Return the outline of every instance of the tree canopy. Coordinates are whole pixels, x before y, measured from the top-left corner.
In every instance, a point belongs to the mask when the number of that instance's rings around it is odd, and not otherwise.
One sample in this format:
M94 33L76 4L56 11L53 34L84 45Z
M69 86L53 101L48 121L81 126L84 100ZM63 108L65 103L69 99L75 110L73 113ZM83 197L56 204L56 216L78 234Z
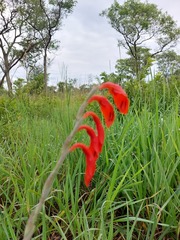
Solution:
M166 77L166 79L168 79L173 76L175 77L180 76L180 55L179 55L174 51L167 51L157 56L157 60L158 70L163 73L164 77Z
M162 11L158 9L157 5L146 2L144 3L138 0L126 0L122 5L115 1L108 9L103 11L101 15L106 17L111 25L116 31L120 33L121 37L119 40L119 45L123 46L128 52L134 60L135 65L134 66L135 70L136 78L140 79L139 72L140 74L139 55L140 55L139 51L143 52L142 51L143 47L145 49L149 48L150 56L154 57L158 54L170 48L175 46L180 36L180 29L176 23L173 19L167 12L163 13Z
M20 5L20 1L11 0L9 1L2 1L0 8L0 68L2 72L2 78L0 81L0 87L6 78L7 85L10 92L12 91L12 84L10 76L10 70L19 63L19 62L35 45L32 38L27 37L26 31L24 27L24 23L27 19L23 13L22 15L22 10Z
M45 89L47 86L47 54L49 50L54 49L58 47L57 41L53 38L55 33L59 28L62 22L62 19L67 16L67 14L71 12L76 3L76 0L51 0L47 1L43 0L3 0L0 4L0 69L2 73L2 78L0 81L0 87L4 82L6 80L8 87L9 92L12 92L12 81L10 75L10 70L15 66L20 63L27 68L33 64L35 64L42 54L43 52L44 72L44 83Z

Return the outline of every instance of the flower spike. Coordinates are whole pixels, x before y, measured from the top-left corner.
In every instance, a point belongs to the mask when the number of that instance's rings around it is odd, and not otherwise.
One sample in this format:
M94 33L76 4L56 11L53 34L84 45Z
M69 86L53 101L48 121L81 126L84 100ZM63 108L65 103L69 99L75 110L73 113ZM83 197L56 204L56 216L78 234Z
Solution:
M85 185L88 187L95 173L96 167L96 162L102 149L104 142L105 135L104 133L104 129L100 119L99 118L94 112L90 111L87 111L83 116L83 118L92 117L95 123L96 127L96 131L91 127L87 125L82 125L77 129L80 130L86 130L87 133L90 137L90 145L88 146L82 143L76 143L70 148L70 152L77 148L81 148L86 158L86 167L84 181L85 181ZM124 90L118 85L110 82L106 82L106 83L101 84L99 88L100 90L106 88L108 89L110 93L113 97L115 104L119 111L124 114L127 114L129 106L129 100ZM88 103L91 103L92 101L96 101L100 104L100 109L105 119L106 126L109 127L113 124L115 117L114 109L110 102L109 102L107 98L101 95L93 95L89 98Z
M113 124L115 117L114 111L113 107L106 97L99 95L95 95L91 97L88 102L91 103L93 101L97 101L99 103L100 107L101 110L105 119L106 126L109 127Z
M102 84L101 84L99 88L101 90L105 88L107 88L112 96L113 96L114 101L117 108L122 114L126 114L128 113L129 105L129 100L126 93L125 92L122 88L122 87L117 84L110 82L106 82Z
M41 196L39 202L36 206L34 210L31 214L29 218L25 228L24 239L31 239L33 235L38 214L39 214L44 203L47 198L53 184L53 182L58 173L60 167L68 153L73 150L77 148L81 148L86 158L86 167L85 174L84 178L85 184L88 187L95 173L96 167L96 162L98 158L99 154L102 150L102 148L104 141L104 129L98 116L94 112L88 111L84 115L85 109L90 102L94 101L98 101L101 110L104 116L107 127L111 126L115 118L114 114L114 110L112 106L106 98L102 96L94 95L97 89L101 90L107 88L112 95L116 106L121 113L127 114L129 106L129 100L127 95L123 89L118 85L111 82L106 82L99 86L94 86L83 103L79 109L77 116L77 120L73 129L70 134L66 139L63 145L62 150L62 154L55 167L46 180L44 184ZM75 143L73 146L69 147L69 144L77 131L85 129L90 137L90 146L86 146L85 144L81 143ZM87 125L80 126L83 119L89 116L92 117L96 125L97 135L92 128Z

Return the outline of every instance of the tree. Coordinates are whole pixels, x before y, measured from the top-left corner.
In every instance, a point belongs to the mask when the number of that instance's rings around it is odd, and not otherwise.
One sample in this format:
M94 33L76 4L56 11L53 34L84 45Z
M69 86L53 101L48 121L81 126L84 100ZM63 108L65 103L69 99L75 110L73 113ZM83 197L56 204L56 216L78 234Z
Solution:
M37 38L36 41L36 45L27 53L29 54L25 54L23 58L20 60L21 64L21 66L25 69L26 75L26 79L28 83L30 81L32 77L35 73L39 67L41 68L41 72L43 72L42 64L40 65L40 61L42 57L42 49L40 45L40 42Z
M135 80L136 78L135 65L136 67L135 60L131 55L129 51L127 51L128 58L122 59L117 60L115 67L115 73L112 73L108 74L104 72L100 74L101 78L102 81L103 79L103 82L110 81L115 83L122 84L125 82ZM150 73L150 67L151 67L154 60L150 57L150 53L148 48L144 48L138 47L138 54L137 63L139 74L139 80L144 80L146 76Z
M99 80L100 84L102 82L108 82L108 81L116 83L121 84L121 80L119 76L117 74L113 73L107 74L106 72L102 72L100 75L100 82Z
M75 87L75 86L77 82L77 79L75 78L73 79L69 79L65 82L60 81L59 83L58 81L57 88L58 86L58 91L61 92L70 91L76 88Z
M42 52L44 53L43 63L44 67L44 85L46 90L48 77L47 71L48 59L47 55L48 51L57 48L57 42L53 39L55 32L59 29L61 22L62 18L72 11L73 6L75 5L76 1L72 0L49 0L48 2L44 0L5 0L0 2L0 67L2 78L0 81L0 86L2 86L5 79L7 83L9 92L12 92L12 82L10 76L10 70L19 63L23 64L27 70L28 74L31 69L35 64L40 57Z
M116 71L116 73L119 77L121 82L128 80L132 80L136 78L137 78L136 71L136 67L138 70L138 79L141 80L145 79L145 78L148 74L153 62L153 59L151 58L150 49L146 48L138 47L137 50L137 59L136 59L131 56L131 52L129 52L128 50L127 55L129 55L129 58L121 59L117 60L116 67L115 65Z
M177 55L176 52L172 51L167 51L163 53L159 55L158 55L156 59L157 59L158 70L163 73L164 77L167 79L168 79L172 76L179 76L180 78L180 55Z
M0 81L0 86L3 85L5 78L7 83L8 89L11 94L12 90L12 82L10 76L10 70L20 62L20 61L35 45L32 38L27 38L26 32L24 27L24 23L27 19L22 13L20 1L16 0L7 0L1 2L0 7L0 68L2 72L2 78Z
M38 0L29 1L29 3L27 6L29 9L29 4L32 4L29 13L27 8L27 13L28 13L30 17L28 17L28 24L30 27L30 31L35 29L35 37L40 40L40 44L41 48L43 51L43 55L44 77L44 82L45 90L47 90L47 77L48 55L48 51L52 50L56 50L58 47L58 42L53 39L54 36L56 32L59 28L62 22L62 19L67 16L68 13L72 12L72 10L76 2L77 1L71 0L51 0L47 2L48 1ZM27 3L27 1L24 2Z
M113 28L120 33L121 37L122 37L119 41L119 45L121 45L128 50L134 60L136 78L139 79L139 69L138 58L140 49L149 47L151 50L150 56L153 57L169 48L174 46L179 38L180 34L180 29L170 15L159 10L155 4L151 4L147 2L143 3L138 0L127 0L121 6L116 0L111 6L111 7L101 13L101 15L106 17ZM153 43L154 48L150 47Z

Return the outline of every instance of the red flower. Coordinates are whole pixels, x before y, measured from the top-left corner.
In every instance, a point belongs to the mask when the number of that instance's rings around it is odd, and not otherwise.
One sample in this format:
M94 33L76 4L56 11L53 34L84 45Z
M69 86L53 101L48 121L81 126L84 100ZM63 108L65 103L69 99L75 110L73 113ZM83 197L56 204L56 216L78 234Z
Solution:
M72 151L77 148L81 148L84 153L86 157L86 167L84 181L86 186L88 187L94 175L96 168L96 161L93 155L92 156L92 152L91 149L84 144L82 143L75 143L70 149L70 151Z
M98 95L95 95L91 97L88 102L91 103L93 101L97 101L99 103L100 107L101 110L105 119L106 126L109 127L113 124L115 117L114 111L113 107L106 97Z
M93 119L96 125L96 129L97 131L95 133L94 129L87 125L81 125L78 130L86 130L87 133L90 137L90 145L88 146L82 143L76 143L70 148L70 152L77 148L81 148L86 158L86 167L84 181L85 179L85 185L88 187L94 175L96 168L96 162L102 149L102 148L104 141L105 136L104 131L104 129L99 118L94 112L90 111L85 113L83 116L85 118L91 116ZM100 90L106 88L109 90L110 94L112 94L115 103L118 109L121 113L125 114L128 112L129 104L129 100L126 93L124 91L119 85L109 82L107 82L102 84L99 88ZM89 104L93 101L97 101L99 103L101 111L102 111L107 127L109 127L113 124L115 117L114 111L113 107L106 97L99 95L93 95L88 101Z
M128 113L129 105L129 100L126 93L125 92L121 87L121 86L118 85L111 82L106 82L102 84L101 84L99 88L100 90L106 88L108 89L110 93L113 97L115 104L118 109L122 114L126 114Z
M85 129L90 137L90 146L88 147L82 143L77 143L73 145L70 149L70 151L72 151L77 148L81 148L83 151L86 157L86 167L84 181L85 181L85 185L88 187L94 175L96 168L96 162L99 156L99 154L102 150L102 148L104 141L104 129L98 116L93 112L88 111L90 112L86 112L83 117L85 118L91 115L96 125L97 132L97 136L94 130L90 126L86 125L81 125L78 130L81 130Z
M99 152L103 151L102 150L102 147L104 143L105 134L104 133L104 129L99 118L94 112L90 111L86 112L83 116L85 118L89 116L91 116L93 119L96 125L97 132L98 142L99 148Z

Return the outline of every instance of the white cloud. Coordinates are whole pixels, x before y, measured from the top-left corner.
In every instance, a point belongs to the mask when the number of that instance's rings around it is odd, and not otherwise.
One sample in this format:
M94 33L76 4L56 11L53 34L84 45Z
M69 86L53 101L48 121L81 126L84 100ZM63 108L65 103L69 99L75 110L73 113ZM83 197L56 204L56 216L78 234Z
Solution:
M49 71L51 74L51 79L56 83L62 80L62 74L65 65L67 68L67 73L69 77L82 79L84 77L84 82L88 78L89 74L98 75L104 71L108 72L114 70L114 66L119 56L119 50L117 46L117 40L119 36L104 17L99 16L100 13L111 5L115 0L98 0L94 1L86 0L78 0L78 3L73 12L68 18L64 20L62 28L56 35L57 39L61 41L60 47ZM180 0L152 0L148 2L157 4L163 11L167 11L178 23L180 26L180 17L179 13L180 5ZM122 3L125 1L120 1L118 2Z
M59 72L64 65L67 66L68 75L72 77L81 78L82 74L87 79L89 74L98 75L104 71L110 72L110 67L115 65L116 60L119 56L117 45L117 41L118 35L111 27L107 22L107 20L99 15L104 9L110 6L114 2L109 0L107 1L99 0L95 1L83 0L79 0L77 5L75 8L73 13L68 18L64 20L64 25L61 30L61 31L57 33L56 37L61 41L60 48L52 65L50 70L53 70L53 74L57 81L61 76L58 77Z

